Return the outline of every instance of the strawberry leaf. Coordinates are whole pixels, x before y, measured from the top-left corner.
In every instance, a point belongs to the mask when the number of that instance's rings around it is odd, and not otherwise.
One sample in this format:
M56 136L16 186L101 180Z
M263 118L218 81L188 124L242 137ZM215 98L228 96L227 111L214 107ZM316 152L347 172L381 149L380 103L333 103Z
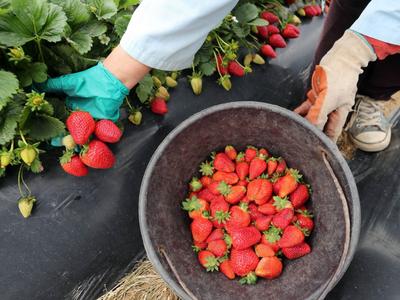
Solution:
M121 39L127 28L131 18L131 16L129 13L128 15L124 15L117 17L117 18L114 25L114 29L118 36L119 36Z
M63 122L54 117L42 114L36 114L32 113L28 118L24 124L23 130L26 130L31 138L40 141L47 140L60 135L65 132L65 127Z
M0 110L2 110L7 104L10 100L12 95L16 93L17 92L19 83L15 75L12 73L0 70Z
M269 24L268 21L265 20L261 18L257 18L249 22L247 22L247 25L256 26L267 26Z
M214 61L208 61L210 62L200 63L199 65L199 69L205 76L209 76L213 74L216 70L216 65Z
M151 77L148 73L139 83L138 86L135 91L139 99L142 103L146 103L151 95L153 88L154 85Z
M36 63L30 63L25 66L21 71L16 72L18 76L21 86L24 87L30 86L34 82L40 83L46 81L47 77L47 68L46 64L38 62L34 62Z
M68 20L68 24L73 27L77 25L85 23L89 21L90 17L90 13L88 7L83 3L79 0L51 0L51 2L58 5L62 7L66 15Z
M247 23L257 18L258 16L258 9L256 5L250 3L246 3L244 4L239 6L234 10L234 14L237 19L240 23Z
M0 145L4 145L13 139L16 132L17 127L17 123L22 109L22 105L17 101L16 102L14 98L13 101L9 102L0 112Z
M132 6L139 5L140 1L141 0L119 0L118 8L121 9L126 9Z
M107 20L109 19L117 13L117 7L116 3L112 0L90 0L88 1L89 7L90 9L99 20Z

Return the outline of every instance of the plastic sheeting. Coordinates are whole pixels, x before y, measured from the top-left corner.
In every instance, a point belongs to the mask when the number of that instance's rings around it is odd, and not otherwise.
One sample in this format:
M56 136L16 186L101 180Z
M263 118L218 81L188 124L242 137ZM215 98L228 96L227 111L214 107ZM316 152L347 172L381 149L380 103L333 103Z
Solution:
M302 34L300 39L290 41L287 48L278 51L278 57L265 66L254 66L255 72L243 78L232 78L233 88L229 93L215 85L214 79L204 79L204 92L199 96L193 95L186 80L181 79L177 88L172 92L168 115L161 118L145 111L143 124L139 128L127 123L123 140L112 148L117 157L117 163L113 169L105 171L92 170L86 178L75 178L64 173L59 166L56 156L49 158L44 163L46 170L40 175L26 176L27 181L38 200L32 216L26 220L21 217L16 204L18 196L16 172L0 180L0 299L95 299L113 286L117 280L130 270L135 262L144 255L139 229L137 208L140 185L145 168L153 152L165 136L175 127L190 115L215 104L232 101L246 100L270 102L291 109L303 99L310 66L322 23L322 18L316 18L301 26ZM398 280L400 273L400 202L399 167L400 127L396 126L393 130L393 139L390 148L378 154L358 153L350 165L357 181L361 200L362 216L362 233L357 253L345 276L327 299L400 299Z

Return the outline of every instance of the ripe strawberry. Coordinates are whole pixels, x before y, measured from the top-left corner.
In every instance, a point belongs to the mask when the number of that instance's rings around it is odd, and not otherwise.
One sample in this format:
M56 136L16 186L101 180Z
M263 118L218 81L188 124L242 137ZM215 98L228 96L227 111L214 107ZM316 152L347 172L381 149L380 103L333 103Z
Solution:
M269 36L270 35L278 33L280 33L280 31L278 27L274 25L269 25L267 26L268 32Z
M293 209L287 208L286 208L274 215L272 220L272 224L277 227L281 229L285 229L291 222L294 215Z
M278 244L278 242L272 242L274 243L269 242L269 241L264 233L262 236L261 243L266 245L269 246L276 254L280 249L280 248Z
M285 176L282 177L277 180L280 181L280 187L278 192L278 196L282 198L286 197L288 195L294 191L295 191L298 185L298 179L302 177L297 170L293 169L289 169Z
M236 172L239 177L240 180L245 180L249 173L249 164L247 162L243 161L244 162L240 162L236 163Z
M303 242L305 237L302 231L297 227L293 225L289 225L291 226L288 226L284 229L283 234L281 238L278 242L278 245L282 248L292 247L299 244Z
M318 10L315 10L314 6L312 5L306 5L308 6L304 6L303 8L306 16L311 17L316 16L318 14Z
M254 227L247 227L243 228L233 228L230 233L232 240L232 247L238 250L242 250L252 246L256 244L260 241L261 237L261 235L259 231Z
M208 176L202 176L200 179L200 181L203 187L207 187L208 185L212 183L212 178Z
M314 8L315 15L318 16L322 14L322 10L320 5L316 4L312 7Z
M286 171L287 165L285 160L281 158L279 158L278 161L278 165L275 172L279 173L277 174L282 174Z
M88 112L80 111L74 111L69 116L66 121L66 126L76 144L83 145L87 143L92 133L94 132L96 124L92 116Z
M245 71L243 67L236 61L230 61L228 64L228 70L229 74L236 76L241 77L245 75Z
M248 209L251 219L251 221L254 221L258 219L259 218L265 216L262 213L258 211L257 205L256 205L252 203L248 205Z
M272 216L262 216L258 218L257 218L255 222L255 227L260 231L264 231L268 229L270 225L272 218Z
M314 226L314 223L312 219L312 215L308 214L310 213L304 213L304 212L296 215L297 219L296 222L297 225L304 229L306 229L306 235L310 235L308 234L313 230Z
M269 26L257 26L257 32L259 36L265 39L267 39L269 34L268 27Z
M203 199L209 202L211 202L215 197L216 196L212 193L211 192L208 188L202 190L197 194L198 198L199 198Z
M257 156L257 149L251 146L248 146L246 150L245 151L245 161L249 163Z
M262 174L266 169L267 168L267 164L264 159L257 157L250 162L249 171L249 179L252 180L256 178Z
M229 279L233 279L235 278L235 274L232 267L229 259L225 259L220 265L220 271Z
M210 234L212 230L213 225L211 221L203 217L199 217L201 218L194 218L191 224L191 229L193 240L198 242L202 242L206 240Z
M223 239L224 239L224 233L222 229L218 228L213 230L207 239L206 242L209 243L212 241Z
M200 199L195 196L194 197L188 198L184 201L182 203L182 209L188 211L189 215L189 217L193 219L195 218L202 217L204 212L209 210L209 206L208 202L202 199Z
M194 241L194 245L192 247L193 251L197 253L202 250L206 248L207 247L207 243L205 242L198 242Z
M235 148L231 145L227 145L225 148L225 153L231 160L235 160L237 156L237 152Z
M214 160L214 167L216 170L230 173L235 171L235 163L224 153L217 153Z
M233 270L236 275L240 276L244 276L251 272L255 270L259 261L259 259L255 253L251 248L240 250L234 248L231 250L230 261Z
M228 67L223 64L223 57L219 54L217 54L217 67L219 71L220 74L221 72L221 75L227 75L228 73Z
M212 179L215 181L223 181L228 184L236 184L239 180L239 178L237 174L233 172L231 173L229 173L221 171L218 171L214 173Z
M259 178L252 181L248 184L247 189L247 197L251 200L255 200L256 204L261 205L265 203L269 200L272 195L272 185L268 180Z
M259 212L265 215L273 215L277 213L276 207L273 204L273 202L269 202L259 206L258 209Z
M302 184L298 184L297 188L289 195L289 198L292 204L295 209L299 208L305 204L309 198L309 191L306 185Z
M291 260L294 259L304 256L310 253L311 251L311 247L305 242L295 246L287 248L283 248L282 251L285 257Z
M217 181L214 181L210 184L209 184L207 188L212 194L217 196L221 194L219 187L221 183L222 182Z
M98 140L93 139L88 145L84 147L80 155L80 158L84 164L88 166L93 168L104 169L111 168L115 162L115 158L113 154L106 144Z
M281 237L282 231L281 229L272 225L271 225L269 229L263 232L261 243L270 246L275 252L279 251L280 247L279 248L278 241L279 241Z
M300 33L299 29L294 25L292 24L287 24L285 28L282 31L282 35L284 38L288 38L290 39L299 37Z
M249 225L251 221L250 215L247 210L247 206L246 204L242 204L239 206L232 206L230 209L230 218L225 224L225 228L229 233L234 228L243 228L249 226Z
M168 108L165 99L158 97L157 97L153 99L150 104L151 111L156 114L163 115L167 113L168 112Z
M217 258L216 258L212 252L205 250L198 252L198 258L201 265L205 268L206 268L207 272L212 271L210 272L217 271L218 271L219 267L219 263Z
M224 240L220 239L221 240L215 240L208 243L208 245L207 250L208 250L213 253L216 257L220 257L224 256L227 250L227 246Z
M262 55L267 56L265 57L276 58L277 56L277 55L273 48L269 44L265 44L261 46L260 50Z
M269 38L269 42L272 47L279 48L285 48L287 46L285 41L281 35L277 33L278 34L272 34Z
M283 210L284 209L288 208L293 209L293 207L290 201L287 200L287 197L283 198L277 197L279 196L274 196L273 199L273 204L278 212Z
M246 187L238 185L234 186L233 185L230 189L230 192L225 196L225 200L229 203L231 204L235 204L239 202L246 194Z
M223 198L223 196L215 198L211 203L210 206L211 216L213 220L213 223L214 227L218 228L222 228L224 224L230 217L229 209L229 205Z
M237 184L239 186L247 187L248 183L248 181L246 180L239 180ZM251 201L246 197L247 201L248 200L247 202ZM243 199L242 200L243 202Z
M255 252L258 257L268 257L275 256L275 251L269 246L261 243L255 246Z
M261 148L258 153L259 153L259 157L264 158L262 159L267 159L269 157L269 153L267 149L263 148Z
M278 165L278 164L277 160L273 157L272 157L268 159L267 164L267 172L268 176L271 176L275 171Z
M265 11L260 14L260 16L261 18L266 20L267 21L271 24L278 22L279 22L279 20L278 15L277 17L274 13L266 11Z
M64 171L69 174L75 176L79 177L86 176L88 173L88 169L86 165L82 162L78 155L75 154L71 151L67 151L60 159L60 163Z
M243 162L245 161L245 156L244 152L239 152L237 155L236 159L236 163Z
M111 143L115 143L119 141L122 135L122 131L113 122L109 120L101 120L96 123L96 124L94 133L98 139L104 142Z
M280 259L275 256L271 256L273 257L263 257L258 264L256 268L255 272L257 276L269 279L273 279L279 277L282 272L283 266L283 265Z
M200 180L195 177L193 177L189 184L189 189L194 192L197 192L201 190L202 188L202 184Z

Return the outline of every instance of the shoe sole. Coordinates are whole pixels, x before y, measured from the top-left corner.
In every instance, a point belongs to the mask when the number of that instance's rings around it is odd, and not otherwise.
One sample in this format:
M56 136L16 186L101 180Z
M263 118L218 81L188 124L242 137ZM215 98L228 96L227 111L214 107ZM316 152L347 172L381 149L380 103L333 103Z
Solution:
M385 149L389 146L391 139L391 128L389 128L389 130L384 140L378 143L364 143L354 138L353 138L351 134L349 134L351 140L357 147L359 149L366 152L376 152L381 151Z

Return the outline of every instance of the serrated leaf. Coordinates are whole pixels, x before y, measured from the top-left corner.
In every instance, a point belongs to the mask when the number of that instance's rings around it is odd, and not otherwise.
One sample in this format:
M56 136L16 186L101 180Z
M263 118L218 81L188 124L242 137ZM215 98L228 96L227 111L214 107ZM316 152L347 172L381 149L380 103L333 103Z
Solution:
M140 101L143 103L147 102L152 92L153 86L153 81L150 75L148 73L139 83L135 91Z
M41 141L50 139L59 135L63 134L65 131L65 127L63 122L54 117L42 114L31 114L27 121L25 122L23 130L27 131L29 137L33 139Z
M134 6L139 5L140 1L141 0L120 0L118 6L119 9L126 9L132 6Z
M15 134L19 117L22 107L18 101L10 101L7 105L0 113L0 145L4 145L13 139Z
M0 70L0 111L9 101L11 96L17 92L19 84L18 80L16 77L13 73Z
M122 15L117 18L115 22L114 29L118 36L121 38L125 32L127 28L131 18L131 15Z
M52 0L50 1L62 7L68 19L68 23L72 26L74 26L88 22L90 19L90 13L87 6L79 0Z
M88 2L90 9L95 15L99 20L105 20L109 19L117 13L117 6L113 0L89 0Z
M232 23L232 29L234 33L235 33L237 37L241 38L245 38L246 36L250 34L250 29L251 29L249 25L245 24Z
M77 51L81 54L85 54L85 53L89 52L92 47L93 42L92 38L88 35L79 31L72 34L72 35L67 38L68 43Z
M152 75L157 77L161 82L163 84L165 83L166 77L167 76L166 72L161 70L155 69L152 70ZM153 82L152 85L153 87Z
M269 22L261 18L257 18L247 23L248 25L259 26L266 26L270 23Z
M216 65L214 61L210 61L210 62L201 63L199 66L199 70L206 76L209 76L213 74L216 70Z
M47 68L46 64L38 62L34 62L36 63L30 63L26 65L27 66L23 68L23 70L17 72L18 77L20 81L21 86L24 87L30 86L33 82L39 83L43 82L47 80Z
M238 21L242 23L246 23L251 21L257 18L258 16L258 10L257 6L251 3L246 3L244 4L239 6L234 10L234 14Z

